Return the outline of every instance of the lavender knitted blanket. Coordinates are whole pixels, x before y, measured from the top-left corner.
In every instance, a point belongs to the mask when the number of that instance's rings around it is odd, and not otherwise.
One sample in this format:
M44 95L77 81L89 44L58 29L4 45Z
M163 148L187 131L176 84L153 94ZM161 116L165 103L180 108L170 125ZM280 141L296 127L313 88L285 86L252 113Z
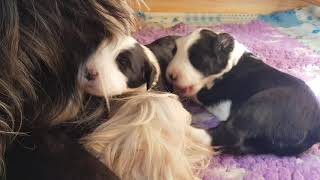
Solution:
M215 30L227 32L233 34L237 40L247 46L249 50L266 61L265 62L281 70L301 78L307 82L317 94L320 89L320 55L313 50L307 47L296 39L287 35L266 23L262 21L256 20L246 24L227 24L208 27ZM213 156L211 166L206 172L205 180L280 180L320 180L320 145L316 145L308 151L297 157L287 157L281 158L271 155L249 155L240 157L236 157L228 155ZM145 27L135 34L136 38L141 42L145 44L150 42L160 37L173 34L180 35L184 35L198 27L183 24L179 24L171 28L167 28ZM194 123L199 126L206 128L216 126L218 123L217 119L202 107L190 105L190 109L194 116Z

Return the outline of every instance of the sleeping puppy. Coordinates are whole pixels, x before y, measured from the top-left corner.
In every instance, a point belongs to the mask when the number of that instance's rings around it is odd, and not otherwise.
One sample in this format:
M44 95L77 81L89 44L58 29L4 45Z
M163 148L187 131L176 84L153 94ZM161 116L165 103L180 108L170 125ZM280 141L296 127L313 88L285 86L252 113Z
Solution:
M156 90L169 92L173 92L173 87L166 78L166 70L170 62L173 58L175 54L177 49L176 45L175 40L179 38L181 36L167 36L160 38L145 46L147 47L152 51L156 58L159 65L161 74L160 74L158 82L155 88Z
M87 69L82 77L87 77L81 79L80 82L81 86L89 93L98 96L110 97L137 91L145 91L151 88L158 80L160 72L159 66L156 58L152 52L146 47L140 44L131 36L122 36L117 42L104 44L100 50L99 49L88 59Z
M212 145L218 147L219 150L225 153L238 154L238 155L251 153L258 154L267 154L271 153L281 156L296 155L303 152L309 148L314 144L320 141L320 107L313 93L305 83L301 80L288 74L279 71L268 65L248 51L230 35L226 33L222 33L218 34L210 30L203 29L199 29L184 37L176 39L176 44L177 50L167 69L166 75L168 79L180 93L183 96L192 97L199 103L204 105L222 121L217 127L208 130L212 138Z
M137 42L133 37L126 36L121 38L116 43L103 46L103 50L98 51L89 58L87 69L81 77L87 77L81 79L80 84L88 93L98 96L103 96L108 97L121 95L138 91L145 91L154 86L154 90L170 92L173 90L172 85L167 81L165 76L166 69L175 54L176 49L175 40L179 36L168 36L158 39L151 43L145 46Z

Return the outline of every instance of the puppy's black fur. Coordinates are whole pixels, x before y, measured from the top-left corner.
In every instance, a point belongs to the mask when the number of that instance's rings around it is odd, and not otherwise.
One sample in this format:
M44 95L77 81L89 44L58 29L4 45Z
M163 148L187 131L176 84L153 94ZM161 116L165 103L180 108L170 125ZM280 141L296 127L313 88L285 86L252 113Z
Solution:
M147 82L147 89L149 89L154 81L156 72L155 67L149 62L148 58L143 49L139 44L135 44L135 46L134 47L123 51L117 56L116 61L117 65L120 70L128 79L127 83L129 88L137 88L146 82Z
M213 74L216 74L226 67L229 57L230 52L232 51L234 47L233 38L229 34L225 33L217 34L212 32L208 30L203 30L200 32L201 38L188 49L188 54L190 62L194 68L201 72L206 76Z
M214 86L210 89L204 88L197 93L197 99L206 106L216 105L221 102L229 99L232 103L229 117L225 122L221 122L216 128L209 129L208 131L212 137L212 145L217 146L223 153L242 154L252 153L259 154L265 154L272 153L280 156L295 155L302 153L316 143L320 141L320 109L318 101L308 86L301 80L288 74L279 71L265 63L250 53L244 53L237 64L230 71L226 73L219 79L214 82ZM219 35L209 32L202 32L200 39L192 45L189 51L190 60L194 67L207 76L211 74L217 74L224 68L234 47L234 39L228 34Z
M153 52L157 59L160 67L161 73L158 83L156 87L157 90L162 91L172 92L173 90L173 86L167 81L166 76L166 70L168 65L173 58L177 50L175 40L180 37L178 36L167 36L160 38L147 45L146 46Z

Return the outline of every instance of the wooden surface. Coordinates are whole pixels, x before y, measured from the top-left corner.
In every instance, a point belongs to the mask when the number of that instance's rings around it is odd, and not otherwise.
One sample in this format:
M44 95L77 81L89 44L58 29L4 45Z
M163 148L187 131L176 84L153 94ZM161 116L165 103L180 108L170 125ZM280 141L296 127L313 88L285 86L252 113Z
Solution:
M320 3L320 0L302 0L304 1L311 4L316 5L318 5L319 7Z
M262 13L267 13L301 7L308 5L311 3L316 4L320 4L320 0L144 0L147 5L148 5L150 9L149 11L145 8L141 9L147 12L177 12L206 13Z

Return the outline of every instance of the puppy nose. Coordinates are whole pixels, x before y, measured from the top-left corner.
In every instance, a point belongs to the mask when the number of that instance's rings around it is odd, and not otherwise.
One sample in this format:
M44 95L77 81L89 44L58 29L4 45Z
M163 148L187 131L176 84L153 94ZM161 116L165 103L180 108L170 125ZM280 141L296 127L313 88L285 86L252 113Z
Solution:
M169 75L169 79L172 81L176 81L178 78L177 74L173 73L170 73Z

